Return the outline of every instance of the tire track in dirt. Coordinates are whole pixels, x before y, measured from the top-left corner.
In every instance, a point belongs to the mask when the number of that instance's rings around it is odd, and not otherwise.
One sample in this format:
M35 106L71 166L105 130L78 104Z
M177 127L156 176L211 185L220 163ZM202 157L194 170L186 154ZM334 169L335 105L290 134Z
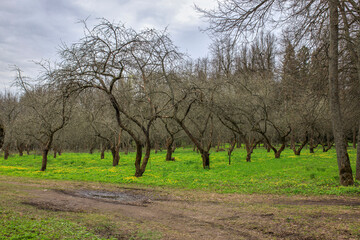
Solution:
M9 189L16 189L17 194L22 195L21 203L43 210L57 212L88 213L101 213L116 221L127 221L147 226L152 229L162 232L164 239L295 239L359 239L360 235L354 236L346 225L360 218L360 199L355 197L336 197L332 196L318 197L259 195L223 194L167 189L145 189L122 187L104 184L51 181L24 183L14 181L8 182L0 180L0 184L7 184L8 188L0 188L0 192ZM339 224L339 219L346 219L345 223Z

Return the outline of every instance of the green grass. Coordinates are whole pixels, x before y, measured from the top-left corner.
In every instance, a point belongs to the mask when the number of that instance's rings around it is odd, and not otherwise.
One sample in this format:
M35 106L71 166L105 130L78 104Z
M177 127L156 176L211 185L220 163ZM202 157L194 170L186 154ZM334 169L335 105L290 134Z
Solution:
M100 238L87 230L85 227L73 222L64 219L54 218L44 218L42 219L37 216L36 217L32 217L21 215L15 212L9 211L0 211L0 239L49 239L47 240L60 239L106 239L104 238Z
M339 186L339 181L335 149L324 154L319 148L313 155L306 148L302 151L301 156L295 156L291 150L287 149L283 152L280 159L275 159L272 152L268 153L262 148L254 150L251 163L245 162L246 153L244 149L237 149L233 153L232 164L228 165L227 152L212 152L210 156L210 170L203 170L200 155L194 152L189 148L183 149L178 148L174 154L176 161L172 162L165 162L165 151L156 154L152 153L147 169L143 177L139 178L134 177L135 170L134 166L135 152L128 155L121 154L119 166L113 168L111 154L107 153L105 159L100 160L100 154L72 153L65 153L54 159L49 154L48 169L44 172L39 171L41 164L41 156L33 155L20 157L14 154L7 160L0 159L0 174L5 175L47 179L54 179L88 181L158 186L166 186L178 188L196 189L229 193L260 193L283 194L320 195L360 195L360 189L357 183L350 187ZM353 166L355 166L356 151L349 147L349 154Z

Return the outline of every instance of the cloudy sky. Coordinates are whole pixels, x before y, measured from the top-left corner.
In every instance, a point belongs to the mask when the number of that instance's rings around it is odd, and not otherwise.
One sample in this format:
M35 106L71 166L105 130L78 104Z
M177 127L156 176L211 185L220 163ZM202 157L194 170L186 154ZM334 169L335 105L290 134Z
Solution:
M114 22L121 22L128 26L138 30L147 27L162 29L167 27L176 45L184 52L190 54L193 58L206 56L210 39L198 29L205 27L206 23L194 9L194 4L207 9L214 7L216 0L0 0L0 92L10 88L14 75L11 69L15 65L21 68L26 76L35 77L40 69L32 62L44 59L56 61L58 49L62 42L69 44L77 41L83 35L83 28L79 21L86 18L90 27L97 22L96 18L104 18Z

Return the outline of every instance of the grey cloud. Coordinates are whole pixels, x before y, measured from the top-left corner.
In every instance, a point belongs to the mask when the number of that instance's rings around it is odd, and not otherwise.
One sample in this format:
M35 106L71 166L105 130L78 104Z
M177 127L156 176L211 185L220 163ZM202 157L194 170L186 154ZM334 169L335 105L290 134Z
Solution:
M96 23L96 18L103 17L111 21L124 23L129 26L139 30L145 26L150 26L160 29L167 27L176 44L182 51L186 51L194 57L203 56L206 52L207 46L209 41L206 35L198 31L198 25L202 24L194 14L192 6L193 0L174 1L166 0L149 1L145 0L72 0L1 0L0 5L0 91L9 86L13 76L9 66L16 65L20 67L26 75L35 77L39 68L32 62L44 59L56 60L58 46L63 42L70 44L78 40L83 35L82 25L76 23L90 16L89 25ZM194 0L204 2L206 0Z

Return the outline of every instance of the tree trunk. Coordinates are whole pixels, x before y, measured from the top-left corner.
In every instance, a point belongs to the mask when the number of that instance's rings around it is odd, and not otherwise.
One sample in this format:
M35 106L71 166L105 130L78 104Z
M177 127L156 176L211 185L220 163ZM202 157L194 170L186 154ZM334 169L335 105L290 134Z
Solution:
M357 145L357 151L356 166L356 180L360 181L360 125L359 123L358 137L357 142L358 140Z
M10 146L11 145L7 144L4 149L4 159L7 160L10 154L9 152L10 148Z
M167 150L166 161L174 161L175 160L172 156L173 151L172 150L172 146L168 147Z
M172 158L173 148L173 144L174 140L170 137L169 137L166 142L167 153L166 157L166 161L173 161L176 159Z
M126 143L124 147L125 147L124 152L125 155L128 155L129 149L129 145L131 144L127 143Z
M326 143L322 144L323 152L328 152L334 145L334 143L329 143L325 144Z
M309 144L310 153L314 153L314 147L313 149L312 145Z
M285 148L286 143L283 143L280 148L279 150L274 151L275 153L275 158L280 158L280 156L282 152Z
M297 147L294 145L296 145L295 140L294 134L291 134L290 144L290 148L293 149Z
M201 154L203 163L203 168L206 169L210 169L210 160L209 155L210 155L207 151L203 151Z
M302 149L304 148L308 141L308 137L307 135L305 139L299 147L300 148L296 149L296 144L294 143L292 147L294 154L298 156L300 155Z
M216 152L219 152L220 148L220 141L218 141L216 148Z
M150 157L151 149L150 141L149 139L145 140L147 141L145 148L145 154L143 158L142 157L142 145L138 140L136 143L136 152L135 169L136 167L135 177L141 177L145 171L148 161Z
M150 141L148 138L145 148L145 154L142 161L141 167L140 171L141 169L141 176L142 176L146 169L147 164L149 160L151 152Z
M330 22L330 37L329 41L330 45L329 50L329 84L330 92L329 90L331 116L334 139L335 139L335 144L337 155L337 159L339 172L340 184L344 186L348 186L354 184L352 171L349 158L346 147L345 140L344 142L345 136L343 128L344 124L341 113L339 93L338 78L339 73L338 68L338 61L339 57L338 48L339 43L338 40L338 27L339 23L338 8L339 0L329 0Z
M55 159L57 156L57 149L54 149L53 152L53 158Z
M103 159L105 158L105 150L103 147L101 150L101 157L100 155L101 159Z
M230 144L230 146L228 150L228 161L230 166L231 164L231 156L236 144L236 139L234 139Z
M157 154L159 149L159 145L160 144L156 143L154 145L155 150L154 153Z
M237 139L236 148L241 148L241 143L240 139Z
M40 170L41 171L45 171L47 166L47 159L48 161L47 156L49 151L49 147L48 149L47 147L43 149L42 154L42 166Z
M29 154L30 156L30 148L29 144L26 144L25 146L25 150L28 156Z
M310 153L314 153L314 141L313 136L311 136L309 142L309 147Z
M245 144L245 148L247 152L246 161L247 162L251 162L251 156L255 147L257 144L254 139L253 139L250 143L248 139L244 139Z
M267 152L270 152L271 150L270 145L267 143L263 144L267 146L266 147Z
M1 122L0 123L0 150L2 148L4 141L5 133L4 128Z
M251 162L251 157L252 151L248 152L247 151L246 162Z
M23 156L23 150L24 152L23 144L17 144L17 149L19 153L19 156Z
M140 142L136 142L136 153L135 168L136 168L135 177L141 177L143 173L141 171L140 167L142 156L142 144Z
M113 159L113 166L118 166L120 158L119 152L119 148L113 147L111 147L111 151Z
M353 149L356 149L356 140L357 142L356 138L357 133L356 129L357 131L356 127L354 127L353 132Z
M95 148L93 145L91 148L90 146L89 153L89 154L93 154L93 152Z

